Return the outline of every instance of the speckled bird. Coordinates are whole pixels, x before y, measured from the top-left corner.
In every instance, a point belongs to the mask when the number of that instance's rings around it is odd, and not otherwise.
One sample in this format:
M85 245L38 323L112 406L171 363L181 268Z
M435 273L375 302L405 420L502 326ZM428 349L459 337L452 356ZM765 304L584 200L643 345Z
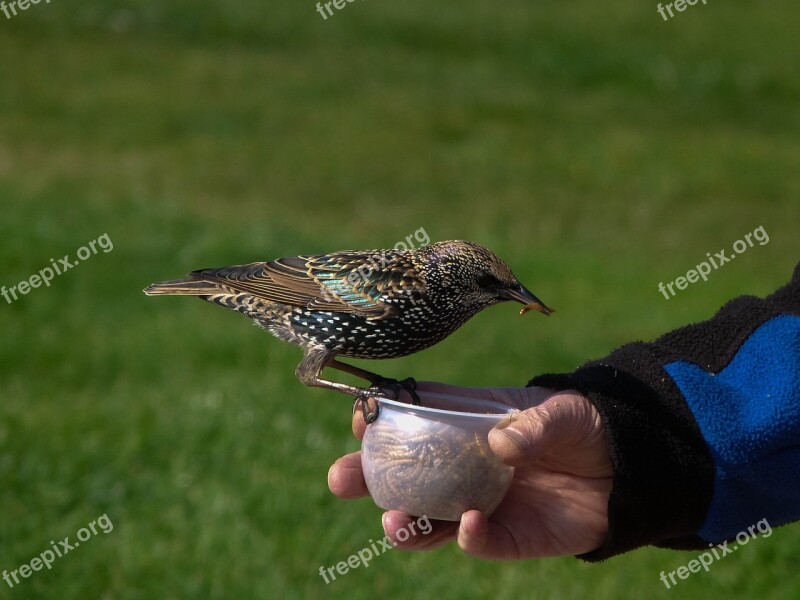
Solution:
M442 241L417 248L336 252L327 254L287 257L265 262L193 271L184 279L153 283L144 290L147 295L190 295L235 310L249 317L274 336L304 348L304 357L296 369L297 378L306 385L328 388L361 398L388 389L397 394L402 386L418 401L413 378L396 381L339 361L338 356L368 359L396 358L418 352L443 340L484 308L509 300L524 304L521 314L531 309L549 315L553 311L520 283L505 262L486 248L470 241ZM369 381L372 387L362 388L323 379L322 372L327 366L352 374ZM366 413L368 422L377 417L377 411Z

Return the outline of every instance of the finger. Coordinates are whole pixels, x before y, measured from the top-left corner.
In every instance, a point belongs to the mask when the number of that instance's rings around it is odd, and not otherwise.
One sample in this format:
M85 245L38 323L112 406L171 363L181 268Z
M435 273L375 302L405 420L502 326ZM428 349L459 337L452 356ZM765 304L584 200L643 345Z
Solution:
M492 400L522 410L541 403L555 392L552 390L536 386L526 387L513 386L509 387L484 387L470 388L435 382L425 381L418 383L417 391L421 393L436 393L469 398Z
M454 385L431 381L421 381L417 383L417 392L423 392L444 394L474 398L484 398L486 395L482 388L468 388Z
M328 474L328 485L332 493L340 498L347 499L357 498L369 495L369 493L363 475L361 464L361 452L355 452L346 455L338 459L330 468Z
M427 550L442 546L452 541L456 535L458 523L454 522L430 520L425 516L417 518L400 511L391 510L383 513L382 522L385 532L394 547L407 550Z
M597 415L587 400L575 391L556 393L539 405L517 413L494 428L489 434L489 442L493 452L507 464L514 466L519 466L533 462L565 443L577 443L595 430Z
M366 422L364 421L362 404L363 400L359 398L354 401L352 420L352 430L355 437L359 440L363 439L364 434L367 426Z
M518 555L517 544L510 532L504 525L490 521L479 510L469 510L462 515L457 534L457 542L460 548L466 553L477 558L499 560L521 558Z
M473 387L465 387L437 382L427 381L418 382L417 391L423 393L432 393L477 399L492 400L503 403L509 403L507 390L526 389L524 388ZM526 404L525 408L530 405Z

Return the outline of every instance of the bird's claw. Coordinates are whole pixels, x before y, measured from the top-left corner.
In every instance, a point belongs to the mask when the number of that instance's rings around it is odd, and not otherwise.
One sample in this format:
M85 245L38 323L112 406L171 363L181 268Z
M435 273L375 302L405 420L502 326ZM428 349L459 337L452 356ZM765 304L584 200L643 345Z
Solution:
M394 394L393 400L398 400L402 390L406 391L411 396L413 405L421 405L421 401L416 391L417 383L413 377L409 377L403 380L398 380L390 378L378 377L371 381L373 390L384 392L388 390Z
M362 414L366 423L370 424L377 420L379 413L379 406L377 398L383 397L388 399L395 400L399 399L400 393L404 390L411 396L413 405L421 405L421 401L416 391L417 382L414 378L409 377L401 381L389 378L381 377L377 377L371 381L372 386L359 392L355 395L354 412L360 400L361 403ZM370 408L370 401L374 402L374 409Z
M421 400L418 395L416 391L417 387L417 381L412 377L408 377L403 380L398 382L401 387L407 391L412 398L412 404L417 405L417 406L421 405Z
M357 404L361 402L362 415L366 424L370 424L377 420L380 410L380 408L374 394L369 390L363 390L356 394L353 410L355 412ZM370 400L374 401L374 409L369 408Z

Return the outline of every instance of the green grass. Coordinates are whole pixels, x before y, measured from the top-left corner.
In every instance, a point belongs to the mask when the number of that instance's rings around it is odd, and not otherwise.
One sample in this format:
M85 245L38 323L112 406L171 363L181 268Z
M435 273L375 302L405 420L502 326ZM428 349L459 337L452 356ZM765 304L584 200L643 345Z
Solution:
M523 384L536 372L568 370L633 339L650 339L678 325L707 318L726 300L742 293L766 294L786 281L800 256L800 81L797 77L796 3L782 0L758 7L742 0L695 6L664 24L652 3L613 5L594 2L402 3L357 2L323 22L310 1L275 4L244 0L228 4L181 0L147 3L52 0L0 23L0 285L11 286L107 232L115 250L99 254L12 304L0 301L0 567L13 570L106 512L115 526L13 588L0 584L0 598L58 598L479 597L607 598L731 596L798 597L800 578L794 568L800 547L798 527L781 528L667 592L657 578L696 555L648 548L593 566L568 558L510 563L479 562L450 547L426 554L390 553L326 586L317 569L336 563L381 536L380 511L368 499L342 502L327 492L326 471L334 458L359 446L349 433L349 403L342 396L301 387L292 374L301 353L259 332L239 316L188 299L147 299L142 286L199 268L315 251L390 246L422 226L433 240L463 238L485 243L508 261L522 281L560 312L553 319L519 318L509 305L488 310L433 350L378 365L382 373L472 385ZM667 302L656 289L762 224L771 238Z

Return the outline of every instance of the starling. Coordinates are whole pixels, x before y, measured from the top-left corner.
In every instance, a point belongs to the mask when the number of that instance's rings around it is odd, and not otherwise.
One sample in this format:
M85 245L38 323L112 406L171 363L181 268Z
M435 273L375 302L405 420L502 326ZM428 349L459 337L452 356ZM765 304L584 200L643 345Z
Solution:
M275 336L304 348L304 357L296 369L296 377L306 385L332 389L364 399L367 392L380 395L387 388L397 394L400 388L406 388L418 404L414 379L396 381L339 361L338 356L368 359L395 358L415 353L442 341L482 309L512 299L525 305L521 311L536 310L548 315L553 312L519 282L505 262L484 247L468 241L444 241L406 250L341 251L328 254L287 257L265 262L193 271L184 279L153 283L143 291L149 295L190 295L238 311ZM323 379L322 372L327 366L352 374L369 381L372 387L362 388ZM368 423L377 418L377 409L368 413L364 401L361 405Z

